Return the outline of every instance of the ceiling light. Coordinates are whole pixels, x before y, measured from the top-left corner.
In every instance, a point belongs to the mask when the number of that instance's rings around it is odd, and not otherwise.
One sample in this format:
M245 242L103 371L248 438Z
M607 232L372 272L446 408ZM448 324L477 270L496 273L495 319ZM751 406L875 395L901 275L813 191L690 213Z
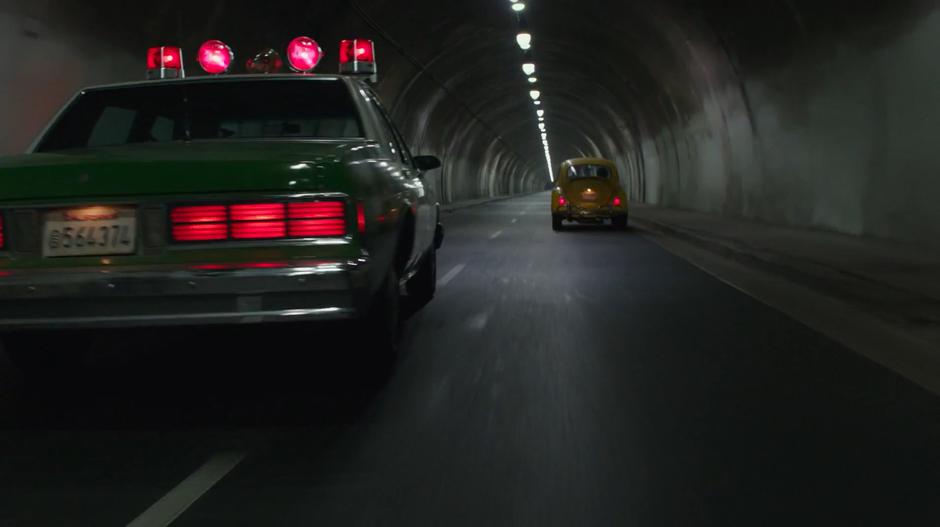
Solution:
M529 62L522 65L522 69L526 76L531 76L535 73L536 69L536 65L533 63Z
M534 77L528 77L528 82L534 84L535 82L536 84L538 80L537 77L532 76Z
M541 93L539 90L533 90L529 92L530 97L534 100L532 101L537 101L540 99Z
M519 46L523 50L529 50L531 47L532 39L532 35L526 32L522 32L517 35L516 40Z
M511 5L512 10L518 13L520 13L525 10L526 6L525 3L521 2L513 2L512 7Z

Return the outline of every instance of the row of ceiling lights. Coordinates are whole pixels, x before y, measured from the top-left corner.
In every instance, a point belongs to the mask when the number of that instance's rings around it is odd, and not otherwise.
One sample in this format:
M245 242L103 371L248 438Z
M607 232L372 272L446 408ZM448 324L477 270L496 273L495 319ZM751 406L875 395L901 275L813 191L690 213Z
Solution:
M509 0L512 10L516 13L519 29L516 39L517 43L524 53L525 57L522 69L527 78L530 88L529 95L535 105L539 131L544 149L549 178L554 181L554 173L546 122L545 111L542 107L541 92L538 88L538 78L536 74L536 65L532 59L532 35L529 31L523 14L526 8L525 0Z

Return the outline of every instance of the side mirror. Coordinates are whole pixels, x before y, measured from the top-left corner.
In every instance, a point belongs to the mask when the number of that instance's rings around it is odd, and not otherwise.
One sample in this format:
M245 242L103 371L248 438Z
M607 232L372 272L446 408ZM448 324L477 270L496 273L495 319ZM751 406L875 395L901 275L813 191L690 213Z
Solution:
M442 164L440 160L435 156L416 156L413 158L415 166L420 172L425 172L441 168Z

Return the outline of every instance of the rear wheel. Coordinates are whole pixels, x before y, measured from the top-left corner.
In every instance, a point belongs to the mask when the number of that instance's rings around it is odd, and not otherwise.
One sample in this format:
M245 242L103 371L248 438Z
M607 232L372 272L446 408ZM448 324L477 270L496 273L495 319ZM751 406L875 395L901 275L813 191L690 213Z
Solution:
M379 366L391 363L398 350L398 346L401 329L401 299L399 291L398 273L393 265L389 270L364 320L364 327L360 336L364 354L370 358L380 362Z
M625 214L624 216L617 216L612 219L612 227L617 230L626 230L628 223L628 218Z
M563 229L563 222L562 217L555 215L553 215L552 220L552 227L554 231L559 231Z
M436 292L437 276L437 270L436 251L434 247L431 247L424 256L420 267L417 273L408 283L409 312L415 312L429 303L434 297Z

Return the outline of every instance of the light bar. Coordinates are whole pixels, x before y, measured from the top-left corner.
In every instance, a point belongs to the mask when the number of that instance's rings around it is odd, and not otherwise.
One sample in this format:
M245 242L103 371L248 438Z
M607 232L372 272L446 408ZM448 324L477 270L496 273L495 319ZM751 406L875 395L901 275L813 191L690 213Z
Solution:
M147 55L147 78L151 80L158 79L172 79L185 77L181 48L169 46L151 47Z
M213 75L219 75L228 71L234 59L234 54L231 48L220 40L211 40L204 43L198 50L197 59L200 65L205 72Z
M267 49L256 54L253 58L249 59L246 65L246 69L248 73L259 74L268 74L279 73L283 67L283 61L279 53L273 49Z
M309 73L313 71L323 58L323 53L322 49L314 39L304 36L293 39L288 46L288 52L287 56L289 64L294 71L305 73Z
M370 75L374 77L377 73L377 66L375 56L375 47L373 41L364 39L350 39L341 41L339 56L339 70L341 74L355 74Z

